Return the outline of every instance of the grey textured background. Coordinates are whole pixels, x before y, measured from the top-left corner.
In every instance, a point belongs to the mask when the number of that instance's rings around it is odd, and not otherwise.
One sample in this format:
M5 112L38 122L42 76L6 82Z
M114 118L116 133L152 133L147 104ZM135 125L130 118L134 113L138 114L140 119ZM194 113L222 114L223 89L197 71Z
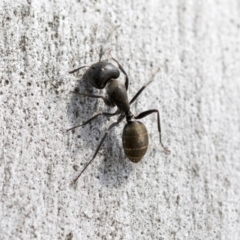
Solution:
M1 54L0 75L0 190L0 239L181 239L223 239L236 240L240 239L240 94L240 2L236 0L211 0L201 1L183 0L95 1L90 0L76 1L0 1L0 50ZM84 71L74 75L67 74L74 67L97 62L100 46L112 48L112 53L124 67L130 78L129 96L133 96L140 87L149 80L153 71L161 67L153 82L131 108L135 114L154 107L160 110L163 133L162 138L164 143L171 151L170 155L165 154L159 146L155 114L143 119L150 133L150 147L144 159L139 164L132 164L124 155L121 145L121 132L124 124L112 131L94 162L87 170L74 187L70 182L91 158L105 129L115 120L100 117L86 127L77 129L73 132L65 132L71 127L84 121L100 110L106 110L106 106L99 100L81 97L70 93L77 87L84 92L99 93L87 83L79 81Z

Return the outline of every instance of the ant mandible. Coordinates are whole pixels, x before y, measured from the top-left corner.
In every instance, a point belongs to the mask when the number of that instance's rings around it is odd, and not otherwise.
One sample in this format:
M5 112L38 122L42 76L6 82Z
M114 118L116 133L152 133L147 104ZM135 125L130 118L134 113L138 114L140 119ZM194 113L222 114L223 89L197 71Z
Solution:
M82 78L86 79L94 87L98 89L102 89L106 87L106 96L95 95L75 92L80 95L95 98L101 98L107 106L112 107L117 106L117 110L113 113L105 112L100 112L82 124L68 129L67 131L86 125L94 119L101 115L108 117L119 115L117 121L111 124L106 131L92 158L74 180L74 184L95 158L106 137L111 129L116 126L125 118L127 123L125 124L122 135L122 143L125 154L129 160L135 163L139 162L144 156L148 147L148 133L144 124L139 121L133 121L136 119L141 119L153 113L157 113L157 123L160 143L167 154L171 152L162 144L161 135L160 115L158 109L153 109L145 111L135 116L131 113L130 106L142 92L153 80L154 74L149 82L141 88L129 102L127 92L129 83L129 79L127 74L123 68L116 59L112 58L117 64L118 68L111 63L104 61L100 61L104 53L101 48L98 62L89 66L82 66L69 72L71 74L76 72L83 68L89 67ZM117 79L120 75L120 70L125 76L125 84L123 84Z

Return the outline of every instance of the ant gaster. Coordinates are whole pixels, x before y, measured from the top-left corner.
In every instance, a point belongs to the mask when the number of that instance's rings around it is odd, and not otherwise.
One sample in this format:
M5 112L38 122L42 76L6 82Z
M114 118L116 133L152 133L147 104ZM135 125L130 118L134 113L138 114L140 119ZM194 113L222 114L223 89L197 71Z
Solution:
M98 89L102 89L106 87L106 96L95 95L75 92L80 95L95 98L101 98L107 106L112 107L117 106L117 110L113 113L105 112L100 112L82 124L68 129L68 131L87 124L100 115L111 117L119 114L119 116L116 122L112 123L105 133L92 158L74 180L74 184L95 158L99 150L108 134L109 130L116 126L125 118L127 122L123 130L122 137L122 142L124 151L129 160L135 163L139 162L144 156L148 147L148 133L144 124L139 121L133 121L136 119L141 119L153 113L157 113L157 121L160 144L167 153L171 152L162 144L161 136L160 115L158 109L153 109L145 111L135 116L131 113L130 106L137 98L146 87L149 84L153 81L154 74L151 80L138 91L133 98L129 102L127 93L129 82L128 75L116 59L112 58L117 64L118 68L111 63L101 60L103 53L101 50L99 60L100 61L90 66L83 66L68 72L71 74L85 67L89 67L85 73L83 78L90 82L92 86ZM120 75L119 68L125 76L125 84L123 84L117 79Z

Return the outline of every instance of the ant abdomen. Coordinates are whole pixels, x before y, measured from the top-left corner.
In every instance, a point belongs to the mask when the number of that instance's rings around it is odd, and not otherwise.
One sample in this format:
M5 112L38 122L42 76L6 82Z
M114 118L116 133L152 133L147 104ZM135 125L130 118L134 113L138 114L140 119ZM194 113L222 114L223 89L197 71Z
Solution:
M135 163L139 162L144 156L147 150L148 146L148 134L147 130L145 126L142 122L136 121L131 121L126 124L123 130L122 139L123 146L125 154L129 160Z

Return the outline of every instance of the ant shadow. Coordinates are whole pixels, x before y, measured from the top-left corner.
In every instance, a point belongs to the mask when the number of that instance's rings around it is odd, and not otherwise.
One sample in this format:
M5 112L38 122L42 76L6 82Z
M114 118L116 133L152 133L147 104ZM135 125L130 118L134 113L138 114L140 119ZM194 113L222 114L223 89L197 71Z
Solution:
M94 173L102 185L111 188L118 188L127 181L128 178L133 169L131 163L127 160L122 147L120 130L122 131L123 127L121 122L117 127L110 130L108 135L93 162L86 170L83 174L90 174L91 168L97 166L93 163L101 161L98 168L98 172L92 173L90 177L94 177ZM109 119L103 116L99 116L91 122L84 126L75 129L68 132L69 136L68 147L71 154L76 163L73 167L76 171L76 176L92 158L106 130L112 122L116 121L117 117L115 116ZM103 93L94 88L82 76L76 85L73 93L72 91L68 106L67 114L69 122L72 126L76 126L91 118L95 113L102 111L113 112L117 109L109 109L101 100L93 98L78 95L74 92L78 92L92 94L99 94L103 95ZM81 181L82 175L78 181ZM80 160L79 156L83 156Z
M122 147L121 138L121 134L119 133L123 128L122 123L120 123L118 129L113 129L108 135L106 143L103 148L104 156L106 156L99 166L98 172L100 179L101 182L104 186L112 188L117 188L119 187L126 182L129 176L133 169L131 162L127 159L125 155Z

